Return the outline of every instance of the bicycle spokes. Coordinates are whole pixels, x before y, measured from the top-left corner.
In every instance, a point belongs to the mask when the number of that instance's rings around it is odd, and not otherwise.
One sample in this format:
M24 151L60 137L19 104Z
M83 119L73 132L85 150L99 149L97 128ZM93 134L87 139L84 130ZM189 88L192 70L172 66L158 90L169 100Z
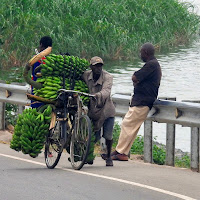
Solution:
M55 128L51 130L46 138L45 151L45 160L47 167L51 169L55 167L57 164L59 160L63 150L60 139L60 128L59 123L56 123L56 124Z
M84 115L83 114L80 118L80 119L77 120L80 122L75 124L75 126L74 131L72 135L70 153L72 167L75 169L81 169L82 167L85 163L89 149L90 142L91 138L91 126L90 121L88 117ZM76 125L78 124L78 126Z

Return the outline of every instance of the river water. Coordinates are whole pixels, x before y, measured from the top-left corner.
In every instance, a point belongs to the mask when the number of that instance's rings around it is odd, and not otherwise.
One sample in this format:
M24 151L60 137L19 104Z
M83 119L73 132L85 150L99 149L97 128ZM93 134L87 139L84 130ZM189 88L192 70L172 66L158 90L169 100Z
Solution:
M169 52L162 54L157 54L156 56L160 63L162 70L162 74L163 74L159 91L159 97L176 97L177 101L186 100L200 100L200 77L199 79L200 71L200 38L191 44L187 46L180 46L171 50ZM114 81L112 93L132 93L133 89L131 78L132 74L141 67L145 64L138 59L133 62L125 62L107 63L106 70L113 74L114 78ZM176 125L176 147L184 151L190 152L190 128ZM165 124L153 123L153 135L157 141L163 144L166 144L166 128ZM195 12L200 13L200 0L190 0L189 2L195 5ZM143 128L142 126L138 134L143 136ZM122 122L118 118L117 121Z

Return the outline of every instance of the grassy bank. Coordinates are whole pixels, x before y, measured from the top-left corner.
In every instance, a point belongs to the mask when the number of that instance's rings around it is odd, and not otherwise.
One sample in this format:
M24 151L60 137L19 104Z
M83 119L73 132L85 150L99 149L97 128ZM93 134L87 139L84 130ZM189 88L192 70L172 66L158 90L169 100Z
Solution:
M199 18L187 9L192 8L190 4L182 4L175 0L170 0L166 1L160 0L126 0L122 1L116 0L111 1L103 0L100 1L96 0L36 0L1 0L0 9L0 54L1 62L0 69L5 69L14 66L21 66L29 59L34 52L34 49L38 46L39 38L45 35L52 36L54 43L53 45L55 53L63 52L67 51L73 55L75 55L88 58L95 55L101 56L105 59L131 59L138 54L138 49L143 43L148 41L153 43L160 49L187 42L198 30Z

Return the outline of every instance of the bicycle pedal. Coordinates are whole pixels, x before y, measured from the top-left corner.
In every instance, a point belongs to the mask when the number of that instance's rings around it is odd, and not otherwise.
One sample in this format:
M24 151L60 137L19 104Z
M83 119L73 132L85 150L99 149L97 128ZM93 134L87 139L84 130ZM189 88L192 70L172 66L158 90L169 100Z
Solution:
M86 161L85 164L93 165L93 160L91 161Z

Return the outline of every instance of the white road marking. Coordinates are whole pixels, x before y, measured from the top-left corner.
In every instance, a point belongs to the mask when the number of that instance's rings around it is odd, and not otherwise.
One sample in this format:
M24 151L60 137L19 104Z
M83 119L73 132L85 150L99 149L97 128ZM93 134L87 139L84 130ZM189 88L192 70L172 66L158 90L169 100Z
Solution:
M125 180L112 177L101 175L91 173L87 172L79 171L71 169L62 168L60 167L56 167L56 169L60 169L62 170L71 172L86 175L101 178L109 180L123 183L139 187L144 188L158 192L169 195L182 199L187 200L198 200L187 196L172 192L158 188L143 184L142 184L135 182ZM14 159L30 163L43 166L46 166L46 164L22 158L9 155L3 154L0 153L0 156L4 156L5 157Z

